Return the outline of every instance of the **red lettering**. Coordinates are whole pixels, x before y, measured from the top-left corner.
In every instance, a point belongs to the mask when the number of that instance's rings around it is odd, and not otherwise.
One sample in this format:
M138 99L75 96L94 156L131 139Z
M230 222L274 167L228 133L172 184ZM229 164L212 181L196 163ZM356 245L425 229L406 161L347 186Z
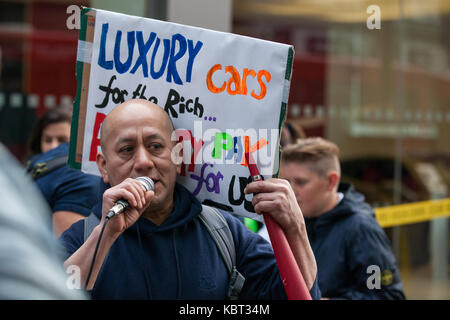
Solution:
M199 152L204 144L204 142L201 138L197 139L193 136L191 131L189 130L182 129L178 129L177 128L176 133L178 137L178 142L189 141L190 141L192 150L190 162L188 167L188 171L190 172L194 172L195 166L195 160ZM181 171L180 175L185 177L186 172L185 163L183 162L181 167Z
M98 153L98 148L101 144L100 139L98 138L100 130L100 127L102 123L106 116L107 115L99 112L96 115L93 132L90 151L89 160L90 161L96 161L97 151Z

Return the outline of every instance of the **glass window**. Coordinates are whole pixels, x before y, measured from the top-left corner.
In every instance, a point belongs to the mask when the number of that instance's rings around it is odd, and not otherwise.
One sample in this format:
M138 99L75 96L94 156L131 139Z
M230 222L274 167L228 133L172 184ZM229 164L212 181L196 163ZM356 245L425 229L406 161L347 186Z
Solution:
M234 15L233 32L294 45L295 54L288 109L287 120L301 128L307 136L320 136L335 142L341 150L342 180L353 183L358 191L364 194L368 202L376 208L449 198L450 184L450 40L450 2L435 0L349 1L337 0L321 1L299 0L234 1ZM384 229L390 239L400 268L406 296L411 299L450 299L448 218L450 207L443 210L443 218L414 223L405 222ZM407 209L406 215L414 215L413 209Z

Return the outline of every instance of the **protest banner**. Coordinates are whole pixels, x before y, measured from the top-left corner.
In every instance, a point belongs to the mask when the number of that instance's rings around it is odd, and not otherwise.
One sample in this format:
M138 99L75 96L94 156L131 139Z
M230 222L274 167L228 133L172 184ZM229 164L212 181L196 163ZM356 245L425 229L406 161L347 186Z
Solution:
M182 171L177 181L189 189L202 202L231 212L260 220L259 216L254 214L250 195L244 195L243 190L251 180L245 157L245 151L252 153L262 175L275 178L278 174L280 129L285 117L292 68L293 46L238 35L89 8L83 8L81 15L77 59L77 93L74 106L69 159L70 166L88 173L99 175L95 160L100 148L100 128L105 116L118 104L134 98L146 99L157 104L168 113L176 129L173 141L182 141L183 149Z

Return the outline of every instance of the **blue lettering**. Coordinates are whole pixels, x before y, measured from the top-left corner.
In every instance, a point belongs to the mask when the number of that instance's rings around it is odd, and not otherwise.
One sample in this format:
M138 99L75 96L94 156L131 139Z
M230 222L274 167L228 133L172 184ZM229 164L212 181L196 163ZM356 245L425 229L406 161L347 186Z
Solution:
M239 163L243 153L242 137L233 137L233 148L230 149L226 155L225 160L230 160L234 158L236 159L235 163Z
M133 55L135 40L135 31L127 32L128 53L128 57L125 63L121 63L120 58L120 45L121 41L122 31L118 30L116 35L114 51L114 62L117 72L121 73L122 74L128 71L131 65Z
M121 52L122 35L123 31L119 30L115 33L114 46L111 60L107 60L107 42L111 42L113 39L108 40L108 35L109 23L103 23L101 32L98 65L107 70L115 70L120 74L128 72L135 74L141 67L143 77L148 78L149 74L154 79L159 79L166 73L166 81L170 83L173 82L179 85L184 85L177 67L177 62L183 58L186 63L185 82L191 82L194 63L203 45L202 41L195 42L191 39L187 39L180 33L173 34L171 38L163 39L157 36L156 32L151 32L146 40L143 31L127 31L127 57L123 49ZM161 42L164 44L164 48L159 51ZM159 69L155 61L161 61ZM201 108L202 106L196 102L197 107ZM136 50L137 56L136 60L134 55ZM197 113L196 108L194 106L194 113ZM134 49L136 44L137 50ZM135 61L133 66L131 64Z
M236 156L236 162L240 162L240 158L241 160L243 155L244 149L242 142L242 137L235 137L235 141L234 148Z
M109 24L105 22L102 26L101 40L100 45L99 56L98 61L98 65L104 68L105 69L109 70L113 69L113 61L106 61L105 53L106 49L106 41Z
M137 70L139 66L142 66L143 75L146 79L148 76L148 64L146 58L148 52L156 36L156 33L154 32L151 33L146 43L144 44L143 38L142 31L137 31L136 34L137 41L139 53L139 56L133 68L130 72L130 73L134 74Z
M175 83L181 85L183 84L178 74L176 66L176 62L185 54L187 46L185 37L178 33L172 36L172 43L169 61L168 64L166 82L172 82L172 76ZM179 50L175 55L176 42L180 43L179 44Z
M170 41L169 39L165 39L163 40L164 44L164 52L163 59L161 65L161 66L158 72L155 72L154 68L155 62L155 57L159 47L160 42L160 38L157 38L154 49L153 50L151 61L150 72L153 79L159 79L163 74L165 70L167 63L170 51Z
M186 78L186 82L191 82L191 77L193 65L194 60L203 45L202 41L197 41L197 43L194 48L193 46L193 42L190 38L188 41L188 48L189 56L187 66Z
M235 156L233 155L237 152L236 145L241 141L237 139L239 138L238 137L233 137L233 148L230 149L227 154L225 158L225 160L230 160Z

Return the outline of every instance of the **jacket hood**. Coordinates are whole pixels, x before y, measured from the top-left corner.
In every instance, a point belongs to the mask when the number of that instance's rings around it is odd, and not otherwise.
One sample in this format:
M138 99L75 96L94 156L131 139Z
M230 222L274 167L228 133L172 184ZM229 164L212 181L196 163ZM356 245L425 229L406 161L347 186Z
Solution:
M316 218L309 219L305 217L305 221L307 228L311 228L314 224L315 229L322 226L331 224L339 220L350 216L358 213L361 214L361 213L370 215L374 216L373 210L370 205L365 202L365 198L362 194L355 191L353 185L346 183L340 183L337 191L343 193L344 197L339 203L339 204L329 211Z

